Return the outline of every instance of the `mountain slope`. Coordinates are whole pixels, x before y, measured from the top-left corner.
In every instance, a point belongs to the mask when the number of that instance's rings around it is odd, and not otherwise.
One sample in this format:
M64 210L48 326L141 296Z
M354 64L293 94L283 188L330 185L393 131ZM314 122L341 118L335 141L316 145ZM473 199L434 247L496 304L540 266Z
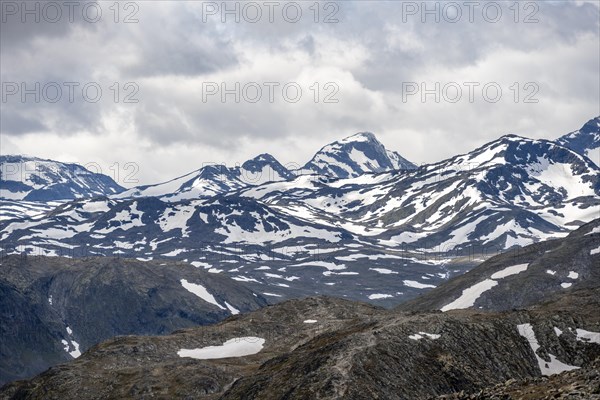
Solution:
M398 153L387 150L376 138L372 133L362 132L324 146L300 171L304 174L309 173L338 178L352 178L367 173L376 173L393 170L406 169L414 169L416 166L402 157Z
M286 186L277 183L241 190L240 195L254 198L270 205L293 210L312 219L341 226L355 234L361 234L389 247L404 246L415 249L444 252L477 247L477 252L496 252L518 245L528 244L545 238L568 233L568 227L575 227L597 217L597 208L600 204L600 169L586 158L573 151L549 141L528 139L512 135L508 135L468 153L413 170L329 182L315 179L305 183L297 179Z
M600 317L597 312L600 302L599 290L595 289L564 294L553 302L525 310L497 313L477 313L467 310L451 313L406 313L387 311L357 303L323 297L289 301L230 319L212 326L182 330L167 336L155 337L132 336L113 339L95 346L75 361L51 369L30 381L15 382L0 389L0 398L7 399L64 399L139 398L148 397L178 399L192 398L205 399L308 399L422 399L458 392L472 394L484 388L509 381L538 377L575 369L591 367L600 354ZM205 349L234 345L238 352L206 360Z
M567 147L591 159L596 165L600 165L600 116L599 116L590 120L579 130L569 133L556 140L556 142L563 146Z
M166 182L152 185L139 186L125 191L113 198L129 198L154 196L166 201L175 201L213 196L233 190L261 184L265 182L287 180L293 178L293 174L282 165L272 156L265 153L245 162L241 166L229 167L222 165L208 165L190 173Z
M14 200L43 201L65 200L117 194L125 190L108 176L99 173L95 173L79 165L31 157L5 155L0 157L0 199Z
M465 274L448 281L443 285L400 306L402 310L420 311L440 309L444 311L468 308L488 310L504 310L528 306L546 301L561 292L590 288L600 287L600 222L599 218L574 231L565 238L545 241L504 253L491 258Z
M0 383L34 375L57 363L70 360L97 343L117 335L137 334L142 335L167 334L176 329L214 323L234 314L251 311L266 305L266 301L239 283L220 275L210 274L184 263L152 262L113 258L94 258L76 259L36 257L3 256L0 266L0 291L2 298L0 305L0 334L2 341L0 348Z

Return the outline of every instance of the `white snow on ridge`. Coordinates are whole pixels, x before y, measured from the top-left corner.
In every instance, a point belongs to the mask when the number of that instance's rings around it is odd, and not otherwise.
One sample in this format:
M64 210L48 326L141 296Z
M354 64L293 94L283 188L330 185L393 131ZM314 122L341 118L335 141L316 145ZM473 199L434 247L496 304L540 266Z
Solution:
M404 280L403 283L406 286L418 289L430 288L434 288L436 287L435 285L425 284L422 283L417 281L411 280Z
M228 310L218 303L212 294L209 293L205 287L199 284L190 283L185 279L181 279L181 284L185 289L199 297L205 301L214 305L218 307L223 310Z
M593 332L582 329L576 329L577 337L577 341L596 343L596 344L600 344L600 333Z
M67 326L66 329L68 336L72 339L68 340L64 340L66 339L61 340L61 342L64 346L64 350L70 355L74 358L79 358L77 357L81 356L81 352L79 348L79 343L74 340L72 340L73 332L70 327ZM73 348L73 350L69 349Z
M485 292L498 285L497 281L491 279L487 279L464 290L459 298L441 308L441 311L444 312L456 309L465 309L473 306L476 300Z
M491 275L491 279L487 279L476 284L464 290L459 298L441 308L441 311L445 312L456 309L463 309L472 307L478 298L485 292L498 285L498 281L497 280L505 278L509 276L515 275L527 270L529 264L517 264L519 265L510 266L498 271Z
M377 272L381 274L398 274L398 272L390 270L391 269L383 268L369 268L369 269Z
M533 351L538 363L542 375L547 376L581 368L580 367L568 365L561 362L554 355L547 353L550 358L550 363L538 356L537 351L540 347L532 327L529 323L517 325L517 327L519 334L528 340L530 346Z
M239 337L228 340L220 346L211 346L193 349L180 349L177 353L179 357L186 357L203 360L208 359L218 359L234 357L241 357L256 354L261 351L265 343L265 339L257 337Z
M274 297L282 297L282 296L277 294L265 292L262 293L262 294L267 296Z
M424 332L419 332L418 334L414 334L409 336L409 339L414 340L420 340L424 338L425 337L427 337L433 340L439 339L442 336L438 334L432 334Z
M393 295L385 294L372 294L367 297L371 300L382 299L389 298L393 297Z
M600 252L600 246L594 249L590 250L590 255L592 255L599 254Z
M226 301L224 302L227 308L228 308L232 315L236 315L240 313L240 311L231 305L227 302Z
M544 158L538 158L538 162L532 165L527 169L530 175L542 183L548 186L559 189L563 189L567 192L568 198L574 198L582 196L595 196L595 193L591 186L584 183L581 176L574 174L570 164L550 163L548 159Z
M520 265L511 266L506 268L491 275L492 280L493 279L500 279L513 275L518 274L527 270L529 264L518 264Z

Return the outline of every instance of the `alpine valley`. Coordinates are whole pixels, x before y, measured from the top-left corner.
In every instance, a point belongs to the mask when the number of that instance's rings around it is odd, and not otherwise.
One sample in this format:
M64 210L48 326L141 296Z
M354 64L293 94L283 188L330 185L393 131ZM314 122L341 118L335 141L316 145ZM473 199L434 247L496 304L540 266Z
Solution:
M166 182L125 189L106 176L73 164L20 156L0 156L1 327L0 384L32 376L88 351L74 362L53 368L33 380L9 384L0 390L0 398L28 399L59 398L414 398L450 395L461 398L461 391L488 390L506 381L534 379L545 372L575 370L571 381L585 381L600 352L598 301L600 194L600 116L580 128L553 141L506 135L471 151L431 164L418 166L381 144L372 133L362 132L324 146L303 167L289 169L266 152L238 166L209 165ZM194 360L181 355L205 345L227 346L259 353L235 362ZM443 377L436 386L419 385L434 373ZM228 342L232 337L241 338L248 346ZM410 358L413 368L402 366ZM139 335L113 339L117 335Z

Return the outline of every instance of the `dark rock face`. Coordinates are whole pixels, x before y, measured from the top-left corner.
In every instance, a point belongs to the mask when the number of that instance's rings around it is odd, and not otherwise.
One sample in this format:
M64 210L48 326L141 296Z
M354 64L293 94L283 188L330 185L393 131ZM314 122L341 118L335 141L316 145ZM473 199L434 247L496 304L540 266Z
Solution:
M215 323L231 315L233 309L243 313L267 305L265 300L240 284L224 276L207 273L186 263L162 262L144 262L135 260L112 258L96 258L76 259L10 256L2 259L0 267L0 311L2 339L0 350L0 383L34 375L57 363L67 361L97 343L117 335L161 335L186 327ZM181 280L196 285L202 285L214 299L218 306L201 298L184 287Z
M542 377L530 378L519 381L511 380L493 387L484 389L472 394L462 392L436 397L435 400L485 400L542 399L596 400L600 398L600 359L596 359L592 364L583 368L548 377Z

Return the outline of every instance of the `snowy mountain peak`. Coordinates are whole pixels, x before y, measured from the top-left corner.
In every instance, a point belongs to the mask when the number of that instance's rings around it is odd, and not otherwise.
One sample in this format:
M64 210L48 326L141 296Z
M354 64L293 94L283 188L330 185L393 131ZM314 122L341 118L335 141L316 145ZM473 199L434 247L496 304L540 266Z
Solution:
M383 144L379 142L373 133L367 132L361 132L324 146L302 169L302 173L313 173L338 178L351 178L367 173L375 173L400 169L414 169L415 165L405 159L397 153L387 150Z
M375 142L380 143L374 134L370 132L360 132L353 135L347 137L339 141L339 143L364 142Z
M282 170L286 168L279 163L280 162L271 155L267 153L263 153L245 162L241 166L241 168L250 171L254 171L265 166L270 166L273 168Z
M600 165L600 115L586 122L582 128L576 131L567 134L559 138L556 142L563 146L567 147L591 159L596 165Z
M263 153L254 158L243 163L241 167L238 171L241 180L251 185L261 184L266 182L286 180L294 178L296 176L271 155L267 153Z
M78 198L100 196L118 193L125 190L108 176L91 171L78 164L61 162L33 157L14 155L0 156L0 199L41 201L68 200Z

